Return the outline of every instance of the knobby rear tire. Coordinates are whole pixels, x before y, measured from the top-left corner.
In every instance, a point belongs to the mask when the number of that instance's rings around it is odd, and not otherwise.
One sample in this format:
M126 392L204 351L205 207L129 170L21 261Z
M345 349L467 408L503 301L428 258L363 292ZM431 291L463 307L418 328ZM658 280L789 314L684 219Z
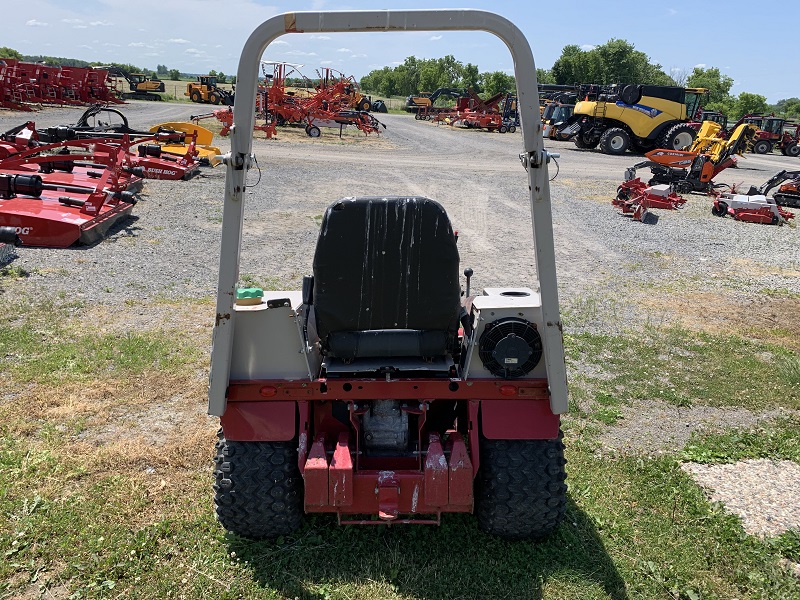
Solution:
M220 429L216 446L214 496L217 517L225 529L246 538L255 539L273 538L293 533L300 528L303 516L303 485L297 462L297 442L241 442L227 441Z
M506 539L540 541L552 534L564 517L566 509L566 495L564 446L562 440L563 435L560 431L557 440L481 440L480 455L481 460L476 493L476 514L480 528L486 532Z

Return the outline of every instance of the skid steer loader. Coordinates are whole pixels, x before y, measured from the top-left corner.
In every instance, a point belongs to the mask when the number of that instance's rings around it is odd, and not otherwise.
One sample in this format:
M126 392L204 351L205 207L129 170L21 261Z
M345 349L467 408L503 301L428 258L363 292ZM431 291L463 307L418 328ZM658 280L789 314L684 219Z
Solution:
M560 420L568 405L562 333L557 294L547 151L543 148L534 62L529 45L517 27L503 17L479 10L403 10L399 11L305 12L278 15L259 26L245 43L237 75L238 83L225 190L218 290L209 390L209 413L220 417L221 427L216 448L214 493L217 517L226 530L254 539L285 535L298 529L305 513L334 513L342 524L440 523L443 512L475 512L480 526L489 533L513 539L540 539L552 533L564 516L566 503L565 466ZM334 199L324 215L313 259L313 273L304 278L302 290L272 291L237 287L247 170L253 161L251 139L259 61L267 45L284 33L483 30L499 36L511 50L516 66L524 148L520 158L527 171L538 282L531 288L512 284L471 296L468 268L462 296L456 235L441 204L431 198L393 195Z

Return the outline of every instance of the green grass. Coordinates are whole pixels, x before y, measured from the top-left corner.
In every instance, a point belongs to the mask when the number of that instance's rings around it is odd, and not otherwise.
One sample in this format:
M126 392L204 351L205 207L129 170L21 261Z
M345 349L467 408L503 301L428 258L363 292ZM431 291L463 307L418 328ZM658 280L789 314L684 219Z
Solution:
M70 460L54 451L35 455L4 435L1 509L8 519L0 537L0 550L7 558L0 566L0 592L62 581L79 598L107 598L126 593L140 598L161 598L177 594L186 598L354 598L685 598L793 598L800 594L800 583L778 567L778 558L797 553L797 538L789 535L765 543L744 534L737 520L711 505L673 459L597 458L587 444L569 448L571 493L566 520L553 537L543 544L503 541L480 533L472 516L448 515L440 528L399 526L391 529L337 526L332 516L309 517L300 533L273 541L253 542L224 535L212 516L209 476L197 474L180 489L158 490L153 477L113 475L49 496L36 492L36 480L61 477Z
M67 381L81 381L113 374L119 375L151 369L173 371L197 358L197 351L162 332L154 331L143 333L130 332L106 333L91 330L77 331L53 319L30 327L8 324L0 324L0 356L6 356L4 368L7 374L20 383L32 382L51 384Z
M766 372L709 367L710 347L721 365L733 365L766 347L733 338L715 338L673 330L650 330L639 336L566 336L569 359L599 365L597 376L583 374L572 394L594 406L591 422L569 414L565 419L569 493L566 519L553 537L541 544L505 541L482 534L470 515L444 515L442 526L340 527L332 516L309 516L300 532L272 541L253 542L226 535L214 519L211 468L215 424L211 420L190 426L182 421L158 443L119 435L100 444L90 436L98 421L90 402L79 417L50 411L36 392L74 384L117 384L143 380L164 369L188 381L195 378L207 340L190 342L180 330L123 331L113 334L75 329L75 316L86 309L80 304L13 305L0 322L0 357L5 357L0 444L0 597L62 597L67 598L372 599L611 599L800 598L800 582L780 566L780 558L800 558L800 540L796 531L763 541L745 534L737 519L713 505L680 467L680 460L724 461L763 456L799 460L800 422L793 416L753 431L731 431L694 438L686 448L664 456L600 454L596 441L605 414L610 423L631 398L649 394L657 372L659 390L670 383L676 394L686 396L704 381L708 392L754 386L779 368L780 349L768 348L775 360L746 365ZM116 411L125 411L124 398L107 402ZM705 371L728 381L710 383ZM791 388L768 392L771 401ZM34 398L41 404L35 413L29 407ZM116 421L100 414L102 424ZM84 358L93 369L79 365Z
M702 463L730 463L745 459L757 459L764 458L776 460L789 460L800 463L800 417L792 416L778 419L767 426L751 430L732 429L723 432L695 435L681 454L683 460Z
M565 335L565 350L569 363L590 365L602 372L602 377L585 377L584 382L597 392L609 394L626 402L637 400L661 400L677 406L690 406L698 404L722 407L742 407L754 410L764 410L779 407L800 409L800 359L795 353L779 346L750 340L733 335L724 336L693 332L677 327L665 328L645 327L642 331L618 336L588 333Z

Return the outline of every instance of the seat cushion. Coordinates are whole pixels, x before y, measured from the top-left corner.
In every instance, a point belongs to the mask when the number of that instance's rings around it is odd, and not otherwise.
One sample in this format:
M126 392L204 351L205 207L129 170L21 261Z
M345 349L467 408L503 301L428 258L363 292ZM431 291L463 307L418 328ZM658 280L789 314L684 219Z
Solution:
M447 331L425 331L401 329L394 330L375 330L336 332L328 335L328 355L348 360L366 357L427 357L442 356L448 353L449 343Z

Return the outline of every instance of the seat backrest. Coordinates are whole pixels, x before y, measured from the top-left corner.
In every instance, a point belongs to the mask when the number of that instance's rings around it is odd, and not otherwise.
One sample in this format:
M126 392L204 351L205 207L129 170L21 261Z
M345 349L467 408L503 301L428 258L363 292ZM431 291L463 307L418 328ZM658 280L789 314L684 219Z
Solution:
M314 279L313 300L317 330L325 350L330 333L402 329L407 330L447 332L449 338L457 332L460 302L459 259L455 236L446 213L440 204L425 197L361 197L340 199L327 209L322 221L313 264Z

